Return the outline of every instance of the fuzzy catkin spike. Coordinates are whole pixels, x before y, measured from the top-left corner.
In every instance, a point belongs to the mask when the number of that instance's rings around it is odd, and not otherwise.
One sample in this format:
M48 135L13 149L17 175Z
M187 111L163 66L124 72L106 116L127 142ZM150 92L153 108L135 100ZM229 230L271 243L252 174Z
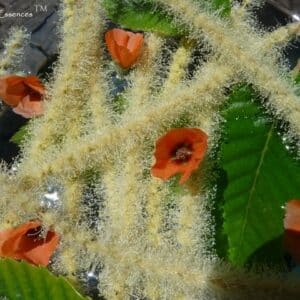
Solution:
M207 35L216 48L222 49L231 60L235 68L242 68L249 82L255 85L265 95L269 96L270 107L274 110L277 115L287 121L291 126L292 134L300 139L300 124L298 120L300 119L300 108L298 102L298 97L294 95L292 86L284 77L280 75L278 69L273 66L273 58L268 56L264 53L260 53L257 48L252 48L250 44L248 48L241 49L239 41L234 38L239 35L220 20L215 20L204 13L198 10L196 5L192 2L188 0L179 4L173 0L166 0L163 4L169 6L173 13L178 15L184 20L189 20L189 24L197 31L203 30ZM187 21L181 21L184 23Z
M80 215L80 209L83 186L83 183L73 180L64 180L63 184L64 188L64 202L63 204L65 209L67 213L76 219L79 219Z
M173 56L173 60L171 64L167 80L166 81L163 88L163 93L167 95L170 91L171 92L174 87L183 79L186 72L186 67L188 63L190 56L190 54L188 50L183 47L179 47L176 52Z
M266 35L264 39L263 46L263 50L265 51L270 50L275 47L283 47L294 38L298 37L300 34L300 22L296 22L298 23L292 23L285 26L280 27L272 32L267 34Z
M216 62L212 62L207 64L199 75L199 79L192 81L188 89L177 86L173 93L168 95L163 102L158 104L151 108L146 107L142 112L137 110L138 115L128 116L127 120L123 119L122 123L118 126L105 131L99 136L92 135L82 139L82 141L71 143L60 156L52 161L41 164L43 165L31 166L30 174L23 174L21 180L25 180L29 185L37 180L41 180L45 174L67 174L76 170L81 171L85 170L90 163L97 160L99 164L112 160L115 152L119 145L125 143L124 147L135 142L148 135L156 138L155 132L159 132L163 126L167 126L171 124L173 120L184 112L200 107L207 107L213 109L216 104L213 99L220 100L214 94L222 92L222 88L232 77L234 73L233 69L227 66L223 66ZM129 133L135 132L139 134L133 136ZM219 72L214 72L215 68L218 68ZM197 99L202 98L201 102Z
M127 100L128 106L126 113L127 115L135 111L137 107L139 107L145 103L149 102L151 90L150 89L153 84L154 78L155 73L157 68L157 59L160 53L162 45L162 39L154 34L149 34L145 36L145 40L144 51L139 63L136 68L131 74L129 80L131 83L131 87L125 92L124 96ZM147 74L147 76L144 75Z
M196 208L196 201L200 200L190 195L185 195L187 196L184 196L180 199L181 203L179 203L180 211L178 214L178 223L177 238L179 243L183 246L188 248L194 245L195 236L194 238L193 228L195 220L196 218L197 220L198 211Z
M143 195L141 189L140 181L142 180L142 172L143 170L141 164L143 157L143 153L139 151L142 146L138 144L127 153L123 170L121 174L122 179L121 186L122 195L121 193L122 200L120 201L124 202L124 209L119 207L120 211L123 215L121 222L123 222L123 228L122 233L130 240L131 238L136 239L135 232L137 233L141 230L140 226L141 226L142 203L142 199Z
M22 59L24 49L27 44L29 40L29 35L25 28L21 28L13 27L10 31L7 39L4 44L4 50L1 54L0 61L0 76L10 73L14 73L15 69L20 63Z
M161 181L156 179L152 179L146 186L147 192L147 198L148 200L146 204L147 218L147 236L150 242L154 247L159 248L161 244L162 236L159 231L162 225L162 211L161 200L166 198L167 194L167 190Z
M163 256L156 256L157 254L162 255L162 253L153 254L149 249L146 257L140 256L137 261L134 257L134 252L130 252L130 249L117 247L112 244L106 244L104 240L97 243L87 243L90 252L101 256L104 260L104 264L113 268L115 267L128 270L130 264L132 272L139 270L148 274L148 278L154 285L156 278L158 279L157 286L157 294L161 295L163 291L163 287L159 287L159 282L163 282L166 285L170 284L175 290L178 288L187 296L193 299L201 290L209 290L216 297L223 296L219 299L241 299L241 296L248 300L247 295L253 295L257 293L257 299L265 299L260 295L264 296L277 293L281 296L285 295L289 296L296 295L300 292L299 286L295 285L291 282L283 281L275 275L264 277L249 273L238 272L221 263L215 259L202 262L202 268L195 269L195 264L186 268L180 262L180 258L175 256L169 261L168 253ZM213 264L218 264L220 269L214 269ZM172 263L176 258L176 264ZM116 286L120 285L119 281Z
M79 22L77 30L75 34L66 36L59 66L59 70L56 73L57 76L52 86L48 91L47 112L44 117L37 121L34 127L32 140L26 148L24 157L27 158L20 167L21 170L29 168L30 162L32 157L38 160L44 160L43 151L46 151L49 146L56 143L60 143L63 139L62 132L68 132L67 139L76 138L82 134L83 128L86 104L86 100L90 94L90 89L91 81L90 74L96 73L96 64L94 63L99 57L99 45L98 41L102 26L100 14L91 18L90 16L100 11L99 1L89 1L84 3L82 10L77 16ZM86 44L91 45L86 49Z
M63 7L61 11L64 24L63 24L62 28L63 32L62 33L63 35L73 33L72 27L74 26L74 18L77 0L64 0L62 3Z
M244 79L253 84L264 96L268 96L271 109L290 122L296 134L300 135L300 109L293 88L276 67L277 53L273 51L274 45L285 43L289 34L296 34L298 29L292 24L288 33L283 29L266 36L254 29L245 8L259 1L244 2L243 15L227 21L205 10L201 10L193 1L160 0L177 18L176 22L187 24L192 38L207 44L213 48L215 55L196 72L193 80L184 79L190 52L182 46L174 53L165 81L158 73L159 57L163 39L151 34L146 35L147 52L128 76L132 84L124 94L128 102L128 108L120 117L109 107L110 93L103 68L106 64L101 37L104 25L100 14L102 1L82 1L64 0L64 26L62 30L63 41L59 63L54 75L55 81L50 84L47 108L45 118L32 122L33 138L24 146L23 161L17 174L12 177L4 168L0 174L1 201L0 206L0 228L9 228L30 219L38 218L47 226L53 225L61 237L61 244L58 250L58 257L53 266L57 272L66 274L71 277L75 274L85 274L90 265L101 265L99 277L99 290L108 299L220 299L246 299L250 294L257 299L274 299L279 296L294 299L300 294L299 285L293 286L276 276L258 275L240 270L234 270L217 259L214 252L207 250L213 230L208 186L201 183L212 178L209 161L204 161L205 166L191 177L188 184L179 192L170 184L149 176L155 141L169 130L182 116L185 126L200 128L209 134L209 153L217 141L218 111L225 98L224 93L227 87ZM52 175L59 181L63 188L63 206L58 209L43 211L40 206L39 199L41 188ZM96 188L91 188L87 172L92 172L97 178ZM94 217L89 216L88 209L93 210Z
M102 67L99 67L92 76L91 83L91 92L88 103L87 108L87 120L88 118L86 131L89 132L100 131L112 124L112 118L111 113L108 107L107 100L109 98L105 91L107 91L107 85L104 81L104 75L102 71Z
M134 233L139 231L141 210L141 194L140 187L136 181L141 180L142 173L142 169L140 166L141 158L141 154L138 147L134 147L128 152L124 152L123 163L117 161L115 167L110 170L104 177L103 180L107 198L106 206L108 218L108 222L106 230L109 230L109 234L113 237L123 237L129 241L134 242L136 238Z

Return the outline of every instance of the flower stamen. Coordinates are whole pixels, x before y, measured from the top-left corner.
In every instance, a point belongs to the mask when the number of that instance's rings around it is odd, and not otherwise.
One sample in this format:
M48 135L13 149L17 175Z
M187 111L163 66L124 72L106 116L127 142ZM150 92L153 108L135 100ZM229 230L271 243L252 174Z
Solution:
M175 153L172 159L177 161L180 162L187 162L191 157L192 156L192 152L188 146L182 145L184 146L181 146L175 150Z
M42 227L41 226L31 229L29 229L26 234L27 237L40 237L42 232Z

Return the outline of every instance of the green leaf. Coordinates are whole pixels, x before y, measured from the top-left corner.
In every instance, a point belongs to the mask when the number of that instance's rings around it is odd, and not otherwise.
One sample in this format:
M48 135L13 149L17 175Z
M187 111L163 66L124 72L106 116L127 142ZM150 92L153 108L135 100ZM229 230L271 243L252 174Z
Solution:
M121 94L116 95L113 102L113 107L112 107L114 111L118 114L123 114L121 113L125 112L127 104L126 98L120 93Z
M228 16L231 10L231 0L209 0L211 1L203 0L194 0L197 2L205 9L206 9L212 12L217 11L218 11L221 16Z
M19 145L20 145L29 134L28 128L28 124L27 124L23 126L11 137L10 141L11 141Z
M56 277L47 270L49 269L42 267L37 267L24 262L19 262L9 259L0 259L0 299L19 300L37 300L46 299L81 300L86 299L79 294L64 277Z
M279 266L283 263L283 254L282 243L284 208L285 203L291 199L300 198L300 164L287 149L278 133L277 124L263 109L252 89L247 86L243 86L234 90L229 98L226 106L222 113L224 118L223 138L220 150L220 158L221 166L226 173L226 184L223 195L224 204L223 209L223 229L228 239L228 258L234 265L242 265L261 262Z
M295 80L295 82L298 86L300 83L300 72L296 75Z
M109 17L114 22L132 30L138 30L154 32L168 36L179 36L184 35L187 31L187 29L180 25L176 26L173 22L173 17L166 13L166 12L162 6L151 0L132 0L128 1L120 0L104 0L104 6ZM213 0L210 2L197 0L210 10L219 10L221 15L225 16L229 14L231 8L231 4L230 0Z
M174 36L178 36L183 34L182 28L177 28L172 22L172 18L166 14L160 6L149 1L134 1L112 0L104 0L104 6L108 15L114 22L119 24L132 30L138 30L156 32L163 35Z
M229 0L213 0L212 3L212 8L216 10L221 10L221 15L225 15L223 16L229 15L231 8L231 1Z

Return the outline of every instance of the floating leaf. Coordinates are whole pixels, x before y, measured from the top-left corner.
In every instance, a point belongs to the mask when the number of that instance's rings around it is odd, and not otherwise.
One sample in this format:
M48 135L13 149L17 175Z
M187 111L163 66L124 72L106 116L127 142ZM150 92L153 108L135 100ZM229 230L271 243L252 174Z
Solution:
M62 277L56 277L43 267L37 267L24 262L19 262L9 259L0 259L0 299L19 300L31 300L50 299L81 300L86 299L79 294L70 284L67 280Z
M254 92L247 85L233 91L223 112L223 116L225 119L223 131L223 140L220 151L221 166L226 173L226 184L223 195L224 199L223 213L224 231L228 239L228 258L234 265L242 265L253 262L265 262L271 264L281 264L283 260L282 240L284 211L283 207L288 200L300 197L300 164L287 149L277 131L277 123L265 113Z

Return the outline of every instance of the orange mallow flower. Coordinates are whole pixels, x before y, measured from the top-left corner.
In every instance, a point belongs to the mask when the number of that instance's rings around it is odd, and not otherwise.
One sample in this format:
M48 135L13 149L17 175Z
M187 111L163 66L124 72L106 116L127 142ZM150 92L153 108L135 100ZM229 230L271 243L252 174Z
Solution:
M286 212L284 222L285 233L284 234L284 243L285 247L287 250L289 252L296 262L300 263L300 200L292 200L287 203L285 208Z
M105 37L106 44L110 54L115 61L123 68L128 68L134 64L139 56L143 43L144 39L142 33L135 33L128 31L120 29L115 28L106 32Z
M26 118L30 118L34 116L42 115L44 111L42 99L45 93L44 87L36 76L30 76L24 77L16 75L8 75L0 78L0 98L7 104L13 107L14 112L21 115Z
M47 231L42 237L42 226L41 222L37 221L30 221L23 224L16 228L0 231L0 257L9 257L15 259L21 259L26 261L35 265L39 265L48 266L50 258L57 246L59 242L59 238L57 234L53 231Z
M158 139L156 143L156 150L154 154L156 161L151 170L153 176L166 180L177 173L181 173L182 175L179 183L182 184L188 179L193 171L198 168L199 165L203 159L207 149L207 137L206 133L199 129L195 128L179 128L170 130L167 134Z

